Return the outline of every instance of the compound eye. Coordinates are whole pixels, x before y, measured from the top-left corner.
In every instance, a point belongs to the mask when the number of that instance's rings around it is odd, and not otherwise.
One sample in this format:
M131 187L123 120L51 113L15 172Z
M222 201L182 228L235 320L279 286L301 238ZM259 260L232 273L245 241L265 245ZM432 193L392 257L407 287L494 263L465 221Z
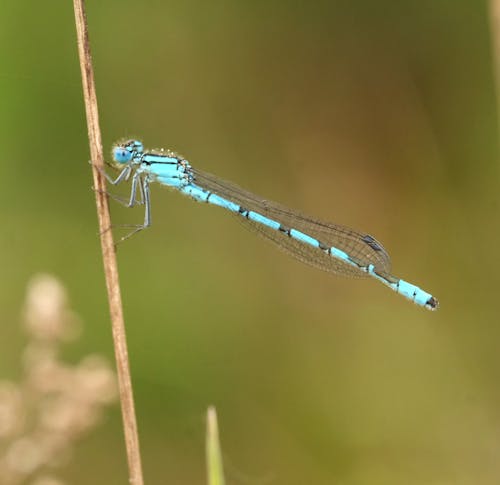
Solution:
M117 162L123 164L129 162L132 158L132 153L127 149L121 146L118 146L113 148L113 159Z

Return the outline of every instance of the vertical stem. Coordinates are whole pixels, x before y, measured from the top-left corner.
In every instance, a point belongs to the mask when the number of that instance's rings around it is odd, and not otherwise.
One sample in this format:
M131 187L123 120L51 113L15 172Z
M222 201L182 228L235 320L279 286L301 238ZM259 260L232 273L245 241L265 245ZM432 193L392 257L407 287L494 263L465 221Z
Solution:
M495 91L497 103L497 124L499 123L500 109L500 0L489 0L490 21L490 25L492 45L492 62L494 70L495 84Z
M104 167L101 135L99 126L97 102L84 2L84 0L73 0L77 34L77 38L87 122L94 183L104 269L108 296L116 361L121 405L128 462L130 483L134 485L143 485L141 460L129 365L125 330L116 256L111 226L105 179L97 167Z

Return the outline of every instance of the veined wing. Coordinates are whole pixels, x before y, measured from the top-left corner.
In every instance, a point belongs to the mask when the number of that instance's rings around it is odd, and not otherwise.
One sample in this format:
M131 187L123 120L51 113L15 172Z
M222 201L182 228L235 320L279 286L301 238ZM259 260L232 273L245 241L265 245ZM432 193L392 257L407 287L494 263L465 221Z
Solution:
M201 187L241 206L245 209L256 212L279 223L285 228L297 230L317 240L325 247L334 247L346 253L358 265L364 267L373 264L378 272L390 275L390 258L383 246L371 236L341 225L316 220L292 210L278 203L263 199L241 188L235 184L223 180L211 174L193 168L194 183ZM338 258L332 256L323 250L312 246L290 236L284 232L276 230L245 218L240 218L245 225L258 232L301 261L318 268L333 273L356 277L366 277L367 273Z

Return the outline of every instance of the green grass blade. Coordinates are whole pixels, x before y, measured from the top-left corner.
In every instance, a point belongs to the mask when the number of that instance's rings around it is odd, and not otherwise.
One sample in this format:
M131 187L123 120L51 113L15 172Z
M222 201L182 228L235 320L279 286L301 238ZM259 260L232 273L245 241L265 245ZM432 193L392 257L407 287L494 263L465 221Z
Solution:
M224 485L225 483L223 472L223 466L218 432L217 417L215 407L208 407L207 416L206 452L207 467L208 485Z

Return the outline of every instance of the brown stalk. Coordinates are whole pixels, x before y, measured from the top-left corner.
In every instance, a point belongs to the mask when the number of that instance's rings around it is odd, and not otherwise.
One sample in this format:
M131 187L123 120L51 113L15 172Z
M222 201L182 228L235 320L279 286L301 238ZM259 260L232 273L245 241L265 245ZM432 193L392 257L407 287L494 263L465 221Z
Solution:
M143 485L143 480L140 451L135 413L124 322L116 255L111 226L105 178L99 170L104 168L104 163L101 136L99 125L98 110L88 32L84 4L84 0L73 0L77 34L78 49L80 62L89 141L98 218L106 284L108 296L117 369L122 414L129 471L129 482L134 485Z
M490 23L490 27L492 46L492 59L495 81L495 87L497 106L497 120L500 112L500 0L490 0L489 3Z

